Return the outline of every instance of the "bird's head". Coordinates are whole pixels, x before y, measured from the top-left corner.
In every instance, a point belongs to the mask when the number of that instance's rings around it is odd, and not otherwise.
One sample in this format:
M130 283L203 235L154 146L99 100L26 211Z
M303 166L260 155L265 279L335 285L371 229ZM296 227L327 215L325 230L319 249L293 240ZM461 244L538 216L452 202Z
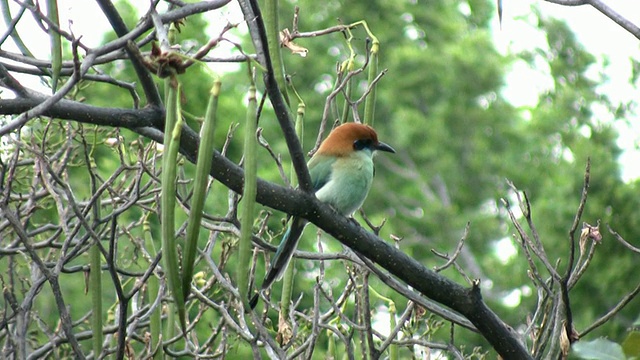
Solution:
M356 151L368 151L372 153L377 150L394 153L396 152L391 146L379 141L375 130L370 126L358 123L351 122L340 125L333 130L323 142L318 150L318 154L333 156L346 156Z

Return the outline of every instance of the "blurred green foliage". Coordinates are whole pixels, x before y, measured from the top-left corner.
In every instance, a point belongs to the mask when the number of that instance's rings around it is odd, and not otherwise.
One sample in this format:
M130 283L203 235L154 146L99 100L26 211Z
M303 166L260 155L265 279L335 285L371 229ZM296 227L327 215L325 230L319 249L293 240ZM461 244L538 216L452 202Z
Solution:
M365 19L381 45L379 68L389 70L377 86L376 125L381 140L391 144L399 154L379 157L374 187L363 209L374 224L387 218L381 237L400 236L399 248L429 267L443 264L429 249L452 253L468 221L472 224L459 262L469 277L483 280L485 299L509 325L523 324L536 304L535 288L527 276L527 263L521 252L504 262L496 256L496 242L514 234L500 198L514 199L504 179L509 179L528 195L535 224L552 262L562 257L559 268L563 273L569 248L569 231L579 202L587 158L591 159L591 186L583 220L593 225L600 219L604 238L585 277L570 294L576 330L580 331L616 304L637 282L638 259L607 234L606 224L627 239L637 239L640 205L637 184L621 181L615 122L625 115L598 90L598 84L606 79L595 79L586 73L596 62L562 21L540 17L537 27L546 34L548 47L527 53L500 54L492 42L491 24L496 21L495 1L475 0L460 3L443 0L402 2L388 1L281 1L280 28L290 28L294 5L300 7L300 31L312 31ZM336 66L349 56L344 34L335 34L294 40L310 52L304 58L282 50L287 74L306 103L305 151L314 145L325 101L336 79ZM199 118L204 115L213 71L223 77L216 140L218 151L229 135L223 130L243 122L248 84L246 63L236 72L217 71L215 63L208 67L194 66L181 76L184 92L183 111ZM503 96L505 75L516 60L548 66L554 86L540 95L537 107L515 108ZM93 157L100 173L108 177L120 163L115 150L103 145L104 138L114 136L114 129L84 128L90 144L96 141ZM115 92L110 85L92 84L81 91L87 102L99 106L132 107L127 91ZM640 310L640 302L634 301L611 321L588 336L595 338L604 334L621 342ZM298 274L295 281L294 298L303 293L300 309L312 306L311 290L319 267L318 262L296 261ZM272 149L283 156L285 170L289 169L286 147L267 100L259 124ZM75 274L60 277L75 318L87 312L88 298L81 295L83 284ZM205 44L209 38L206 16L194 16L185 23L179 36L182 44ZM223 215L227 208L227 190L215 183L204 208L207 214ZM266 180L284 183L270 155L260 148L258 175ZM123 269L142 272L147 264L126 252L136 247L123 241L120 250ZM325 277L332 288L342 289L347 279L343 266L337 262L327 267ZM269 218L266 238L277 244L286 215L277 213ZM123 81L135 81L135 74L125 61L102 69ZM87 182L81 177L84 159L78 157L77 177L70 177L78 197L89 197ZM407 301L372 277L371 286L396 303L401 314ZM226 155L237 163L242 157L242 131L235 130ZM123 129L124 150L134 162L133 140L145 145L151 142ZM456 337L469 348L488 345L476 334L459 330ZM214 259L234 249L236 239L226 235L217 240ZM362 64L365 54L365 31L355 28L353 44ZM315 229L309 226L299 248L316 252ZM531 293L524 292L517 307L504 306L504 296L529 286ZM449 329L434 322L428 336L448 340ZM247 53L253 48L243 30L233 30ZM230 339L230 346L239 345L235 358L245 358L249 353L241 341ZM324 251L340 251L339 242L324 237ZM366 87L365 77L355 79L353 92L360 95ZM142 216L139 208L121 214L132 222ZM184 164L182 177L187 180L195 174L193 164ZM215 286L207 296L220 300L227 295ZM138 14L131 6L126 22L135 25ZM104 286L107 305L114 301L108 282ZM450 268L445 275L464 283L464 278ZM154 237L159 240L158 218L152 217ZM206 339L210 328L198 328L198 338ZM610 116L602 120L594 107L604 108ZM331 109L329 122L339 119L338 109ZM130 234L132 242L141 237L141 227ZM189 116L188 125L199 130L199 122ZM52 303L37 303L41 315ZM187 197L190 185L184 185L178 192ZM315 358L324 358L323 349L317 349ZM262 274L263 261L260 257L257 274ZM218 319L205 319L215 328ZM55 221L54 210L45 221ZM277 285L272 298L279 298ZM234 262L233 251L227 261ZM202 235L201 246L208 240ZM127 3L119 2L121 11ZM349 316L354 309L344 309Z

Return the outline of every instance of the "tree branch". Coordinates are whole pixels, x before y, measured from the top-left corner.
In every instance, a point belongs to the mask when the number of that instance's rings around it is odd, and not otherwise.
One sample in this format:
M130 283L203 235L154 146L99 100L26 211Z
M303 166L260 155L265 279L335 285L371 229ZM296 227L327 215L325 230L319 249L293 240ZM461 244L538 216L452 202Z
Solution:
M575 6L590 5L599 11L627 31L640 40L640 27L639 27L615 11L606 4L600 0L546 0L547 2L565 6Z
M319 201L314 195L298 190L288 188L258 179L257 201L266 206L294 215L304 217L344 244L381 266L410 286L429 298L447 306L465 316L491 344L504 359L529 359L530 356L513 330L509 327L494 313L484 303L478 287L466 288L428 269L412 258L343 216L339 215L329 206ZM83 104L68 100L61 100L42 115L64 119L109 126L117 126L124 127L162 144L162 132L156 129L163 120L163 112L157 109L149 108L135 110L101 108ZM231 190L241 194L244 174L242 168L217 152L213 154L211 175ZM197 133L186 125L182 132L181 147L180 151L190 161L195 163L200 138ZM0 100L0 114L11 114L9 107L28 106L38 99L15 99L13 100Z

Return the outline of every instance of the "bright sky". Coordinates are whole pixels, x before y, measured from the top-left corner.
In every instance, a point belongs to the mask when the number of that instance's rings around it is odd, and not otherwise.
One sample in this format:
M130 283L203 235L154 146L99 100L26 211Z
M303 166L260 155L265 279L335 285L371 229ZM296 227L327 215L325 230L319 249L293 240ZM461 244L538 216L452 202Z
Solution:
M588 51L596 55L601 66L605 58L611 63L606 69L598 68L593 69L594 79L600 71L605 71L611 81L601 85L601 91L605 93L614 101L628 101L632 99L640 99L640 91L629 84L631 69L630 58L640 60L639 40L634 37L609 19L590 6L566 7L541 1L525 0L503 1L503 21L501 30L496 18L494 32L495 43L500 51L530 49L544 43L544 34L539 32L530 24L534 22L531 7L536 5L543 15L564 19ZM61 24L64 29L72 29L77 36L82 35L84 43L90 46L97 46L109 25L96 3L91 1L59 0L61 17ZM504 92L509 101L516 106L535 105L538 93L553 84L544 69L531 69L522 63L515 65L507 79L507 87ZM640 120L637 116L629 121L630 125L620 124L618 128L621 135L619 144L625 151L620 160L623 167L623 179L630 180L640 177ZM640 25L640 1L620 0L607 0L608 4L636 24ZM46 58L48 54L48 37L40 31L25 31L22 26L20 34L34 33L34 40L42 45L35 48L36 56ZM12 41L8 40L4 46L9 50L14 50ZM597 114L602 120L606 120L611 116L605 113ZM233 21L240 21L241 17L233 13ZM0 27L0 33L4 33L4 29Z
M596 56L600 66L592 69L593 78L597 80L599 72L605 72L610 81L600 85L600 92L607 94L614 103L640 99L640 90L628 83L631 76L631 58L640 60L639 40L591 6L578 6L574 7L562 6L541 1L527 0L523 1L503 1L503 19L502 30L499 29L496 20L495 41L500 50L511 49L517 51L543 44L545 36L526 23L534 23L531 6L537 6L542 14L565 20L576 36L589 52ZM516 65L507 80L505 95L513 105L535 105L538 92L550 87L552 83L544 69L532 69L522 63ZM620 135L618 145L625 150L619 160L623 168L623 179L628 181L640 177L640 118L635 115L628 119L628 124L619 123L617 127ZM640 1L604 0L608 5L634 23L640 25ZM602 120L610 120L611 114L596 111L595 114ZM610 65L603 70L602 65L606 58Z

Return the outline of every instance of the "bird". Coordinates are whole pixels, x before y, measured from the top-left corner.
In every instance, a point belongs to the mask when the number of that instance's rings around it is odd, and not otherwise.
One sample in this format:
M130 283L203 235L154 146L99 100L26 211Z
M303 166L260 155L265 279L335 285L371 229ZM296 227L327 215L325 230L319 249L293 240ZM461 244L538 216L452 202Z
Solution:
M377 133L371 126L354 122L348 122L334 128L307 163L315 196L322 202L328 204L338 213L344 216L350 216L361 207L365 200L371 187L374 174L373 156L378 151L395 153L394 149L389 145L378 140ZM281 278L290 261L307 222L304 218L294 216L272 260L269 268L265 275L260 291L254 294L249 303L252 310L257 305L259 293L269 288L273 283Z

